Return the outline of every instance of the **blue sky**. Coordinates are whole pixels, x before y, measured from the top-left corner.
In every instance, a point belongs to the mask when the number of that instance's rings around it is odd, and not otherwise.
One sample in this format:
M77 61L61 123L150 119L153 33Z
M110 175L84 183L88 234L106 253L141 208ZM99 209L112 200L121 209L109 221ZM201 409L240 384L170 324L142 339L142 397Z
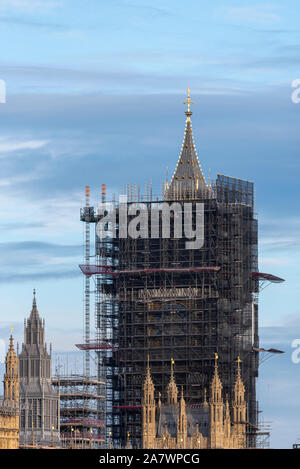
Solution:
M293 363L291 341L300 337L299 297L300 282L299 145L300 106L291 102L291 82L300 76L300 5L298 1L191 1L187 4L177 0L136 0L103 2L98 0L0 0L0 79L6 80L7 104L0 104L0 223L0 290L1 298L0 339L6 340L12 322L15 326L16 339L22 341L24 317L29 314L33 288L37 289L39 309L47 324L47 339L57 351L71 352L82 337L82 280L77 267L82 258L83 228L79 221L79 208L83 204L84 186L90 183L93 201L98 201L102 182L106 183L110 192L118 192L123 184L152 182L157 188L165 176L167 166L171 175L176 164L183 137L185 116L183 103L187 86L191 88L193 102L193 130L199 158L206 175L220 173L255 181L260 243L260 270L273 273L286 279L285 284L268 287L260 296L261 345L283 349L287 354L261 365L258 396L265 420L273 422L271 446L288 448L300 436L299 365Z

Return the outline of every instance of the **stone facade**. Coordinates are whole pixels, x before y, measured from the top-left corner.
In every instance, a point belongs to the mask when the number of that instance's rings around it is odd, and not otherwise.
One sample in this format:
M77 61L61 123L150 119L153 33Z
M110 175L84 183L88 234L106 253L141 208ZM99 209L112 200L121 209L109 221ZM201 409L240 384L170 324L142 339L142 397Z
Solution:
M240 365L240 359L238 359L237 373L233 392L234 396L231 406L227 397L224 402L222 395L222 384L218 372L217 357L216 353L214 375L211 383L209 403L205 398L203 403L196 406L187 407L182 388L180 399L178 399L178 391L174 376L174 360L171 361L171 378L166 390L167 398L166 403L162 404L160 395L156 406L154 395L155 388L151 375L149 362L143 387L142 418L142 448L148 449L246 449L246 412L245 389L241 376Z

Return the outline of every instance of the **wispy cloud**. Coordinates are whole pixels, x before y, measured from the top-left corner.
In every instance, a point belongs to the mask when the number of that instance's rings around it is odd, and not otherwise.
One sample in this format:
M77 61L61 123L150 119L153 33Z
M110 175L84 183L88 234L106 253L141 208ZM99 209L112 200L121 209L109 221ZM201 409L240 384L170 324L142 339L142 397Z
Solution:
M18 283L22 282L43 281L50 280L52 279L57 280L73 278L79 277L82 274L76 268L68 270L62 271L52 271L31 273L17 274L0 273L0 283Z
M281 215L276 218L270 218L266 216L262 216L260 225L262 234L261 233L260 247L264 252L271 251L276 251L279 253L283 251L292 251L294 252L300 248L300 218L295 216L285 217ZM281 257L284 262L288 258Z
M45 223L37 222L27 222L21 223L23 222L13 221L15 222L7 223L1 223L1 230L4 231L8 231L29 230L36 228L41 228L45 227Z
M41 176L35 171L36 172L32 172L25 174L16 176L12 176L4 178L0 178L0 188L2 187L6 187L6 188L15 186L16 185L24 183L31 182L38 179Z
M259 263L261 267L262 270L264 266L268 267L269 266L285 266L290 264L293 263L293 259L292 258L284 257L260 257L259 259Z
M48 141L42 140L37 140L19 141L15 141L5 137L1 137L3 138L0 138L0 154L26 150L33 150L41 148L47 145Z
M9 16L6 14L2 14L0 9L0 23L8 27L12 26L16 26L21 27L23 26L31 28L37 28L43 30L43 29L53 31L64 31L68 32L69 30L66 25L58 23L42 21L34 20L29 17L25 17L20 15Z
M3 259L4 254L10 252L8 251L15 252L17 251L32 252L30 253L37 252L45 254L51 254L67 256L67 255L71 256L76 255L80 252L79 250L81 246L77 245L62 245L43 242L33 241L25 241L23 242L16 242L0 243L0 252L2 253L1 258Z
M222 8L222 12L227 20L249 23L272 24L280 22L281 18L279 14L275 12L275 6L271 5L251 5L253 6L233 7L226 7Z
M11 11L34 12L46 11L50 9L55 8L61 5L61 1L49 0L1 0L0 5L0 12L9 10Z
M156 7L150 4L150 2L147 6L146 4L141 4L140 0L138 3L128 2L121 2L117 1L116 3L115 1L116 7L121 7L132 10L132 11L136 12L140 12L146 15L150 15L152 17L160 17L171 16L173 12L169 9Z
M81 259L82 251L82 246L78 245L68 245L54 244L36 241L27 241L23 242L0 243L0 248L1 266L0 281L19 281L23 279L38 279L41 275L41 279L52 278L57 278L75 276L79 273L78 264Z

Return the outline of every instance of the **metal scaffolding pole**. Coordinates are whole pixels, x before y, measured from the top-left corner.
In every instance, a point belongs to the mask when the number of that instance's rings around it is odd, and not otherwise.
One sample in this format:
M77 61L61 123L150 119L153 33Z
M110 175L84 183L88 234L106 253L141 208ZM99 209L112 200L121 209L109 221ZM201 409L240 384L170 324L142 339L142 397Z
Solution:
M86 185L85 192L85 209L86 213L85 224L85 261L88 266L90 263L90 216L89 212L90 204L90 187ZM84 327L84 340L87 345L90 341L90 277L85 276L84 282L85 286L85 290L84 315L85 320ZM85 351L85 369L84 371L87 378L90 376L90 355L89 351Z

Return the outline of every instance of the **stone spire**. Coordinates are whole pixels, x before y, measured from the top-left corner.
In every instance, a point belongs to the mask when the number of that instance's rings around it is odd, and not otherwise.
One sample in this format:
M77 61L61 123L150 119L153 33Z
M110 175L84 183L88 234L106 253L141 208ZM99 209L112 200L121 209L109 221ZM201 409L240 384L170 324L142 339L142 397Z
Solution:
M167 183L165 194L166 199L181 199L198 198L205 195L209 189L199 163L194 143L192 132L191 115L190 105L193 104L190 97L190 91L188 87L185 104L187 104L185 133L182 147L178 162L171 181L169 185Z
M169 383L167 387L168 404L177 404L177 398L178 392L174 377L174 365L175 363L173 358L171 358L171 375Z
M36 291L37 290L33 289L33 309L36 309Z
M218 362L217 364L218 358L219 358L217 353L215 353L215 360L214 373L211 385L211 395L210 402L214 404L220 403L222 400L222 383L219 377L218 370Z
M37 308L36 297L36 291L34 288L33 293L33 300L31 312L29 317L27 321L25 322L24 341L25 344L36 344L43 347L45 341L44 336L44 325L41 319Z
M224 406L222 396L222 384L218 372L218 355L219 354L215 353L215 360L214 373L211 385L210 408L210 444L211 448L222 448L224 443Z
M237 359L237 375L235 383L235 398L240 401L240 400L244 400L245 388L241 376L241 370L240 368L241 360L239 356Z
M207 397L207 390L208 389L204 388L204 399L203 403L204 407L207 407L208 406Z
M246 410L245 391L245 387L241 375L241 370L240 368L241 360L239 356L237 359L237 375L234 387L233 415L233 430L237 440L237 447L242 448L246 448Z
M142 438L143 448L149 448L153 447L156 435L155 430L155 404L154 393L155 387L151 376L150 365L150 358L148 353L147 363L146 374L145 380L143 386L142 414L142 425L143 431Z
M179 411L177 425L177 431L178 447L181 448L186 448L187 428L187 422L186 405L183 394L183 386L181 389L181 396L179 404Z
M4 389L4 400L17 403L19 402L19 369L18 358L15 352L14 348L12 331L14 331L12 327L10 338L10 343L5 362Z
M143 385L144 397L144 401L142 401L146 404L154 404L154 391L155 389L153 381L151 376L150 365L149 361L150 361L149 355L148 354L147 362L146 375L145 380Z

